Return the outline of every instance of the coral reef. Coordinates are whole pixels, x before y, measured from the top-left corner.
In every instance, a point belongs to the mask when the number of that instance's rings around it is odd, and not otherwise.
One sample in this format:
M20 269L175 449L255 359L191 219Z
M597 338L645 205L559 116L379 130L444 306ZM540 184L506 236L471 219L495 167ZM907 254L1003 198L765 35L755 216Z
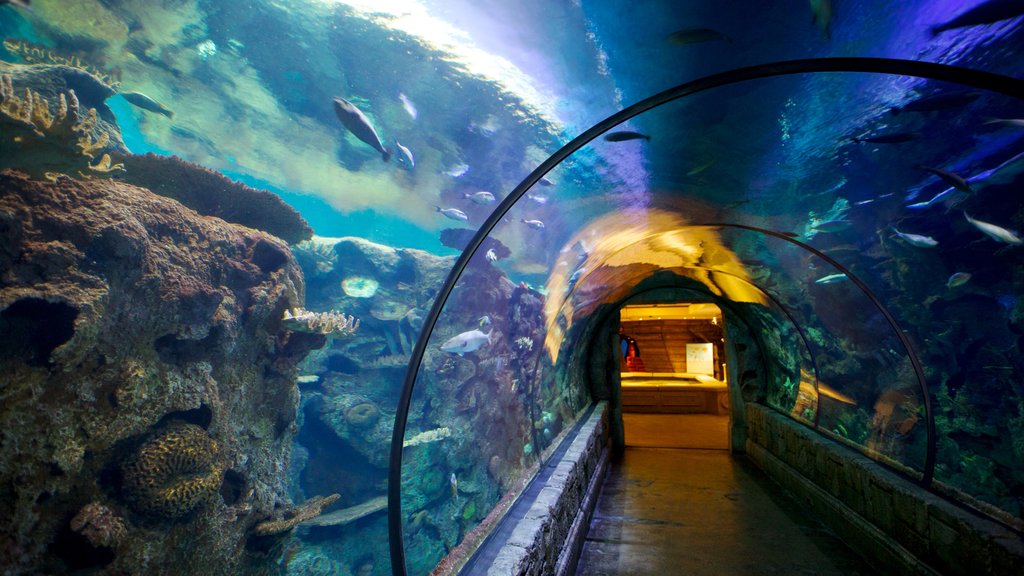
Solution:
M301 308L297 308L293 310L285 310L282 322L287 329L292 330L326 335L331 334L349 336L355 333L359 326L359 320L350 315L346 317L344 313L334 312L315 313Z
M94 76L103 83L110 86L113 90L117 90L120 84L119 73L108 74L89 64L84 62L78 56L66 56L59 54L48 48L22 39L12 38L7 38L3 40L3 47L9 52L16 55L26 64L48 64L59 65L77 69Z
M295 382L298 363L324 337L282 330L283 310L302 305L302 274L285 243L268 234L199 215L174 201L138 187L107 179L58 178L54 183L7 169L0 173L0 326L0 513L0 562L6 574L57 574L84 570L96 574L155 573L226 574L276 574L276 555L247 550L245 543L255 521L291 504L285 484L299 395ZM185 471L206 461L208 468L162 491L143 487L153 477L150 465ZM209 458L183 451L158 452L153 442L171 443L177 444L198 446ZM196 503L189 514L168 518L191 503Z
M299 524L310 520L320 515L323 509L330 506L340 498L340 494L332 494L327 496L319 496L312 498L301 504L282 513L278 514L278 518L261 522L255 526L254 533L258 536L264 536L279 535L292 529Z
M279 196L268 191L255 189L230 179L219 173L174 156L166 157L150 153L143 155L129 155L119 159L128 171L123 180L148 189L157 194L172 198L203 215L217 217L229 222L268 232L292 244L312 238L312 229L297 211L283 201Z
M186 515L216 494L220 486L223 469L218 452L218 445L201 427L186 423L177 423L164 430L143 445L124 467L124 490L131 505L138 512L174 519Z

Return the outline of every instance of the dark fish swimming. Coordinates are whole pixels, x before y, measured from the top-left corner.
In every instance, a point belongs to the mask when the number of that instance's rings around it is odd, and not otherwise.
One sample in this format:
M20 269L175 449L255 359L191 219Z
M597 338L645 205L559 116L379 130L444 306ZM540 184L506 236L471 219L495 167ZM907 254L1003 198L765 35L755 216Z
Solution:
M967 180L957 174L937 168L918 164L914 167L931 173L955 188L964 192L970 193L974 192Z
M731 44L734 42L728 36L716 30L708 28L689 28L673 32L666 37L666 41L671 44L680 45L684 45L715 41L724 41Z
M383 145L366 115L350 102L340 97L334 97L333 102L336 115L345 127L360 140L368 144L381 153L384 161L388 161L391 154Z
M611 142L620 142L640 139L651 140L651 136L632 131L618 131L609 133L604 136L604 140Z
M981 91L971 91L969 92L948 92L938 93L916 99L901 106L890 108L890 114L897 115L903 112L929 112L961 107L966 106L981 96Z
M892 144L905 143L920 139L923 135L919 132L902 132L898 133L881 134L876 136L871 136L860 138L851 136L850 140L856 143L867 142L867 143Z
M169 118L173 119L175 113L164 105L141 93L128 91L123 91L119 94L127 101L137 107L153 112L161 114Z
M964 27L988 24L1016 17L1024 14L1024 3L1020 0L991 0L975 7L942 24L930 28L933 36L945 31Z

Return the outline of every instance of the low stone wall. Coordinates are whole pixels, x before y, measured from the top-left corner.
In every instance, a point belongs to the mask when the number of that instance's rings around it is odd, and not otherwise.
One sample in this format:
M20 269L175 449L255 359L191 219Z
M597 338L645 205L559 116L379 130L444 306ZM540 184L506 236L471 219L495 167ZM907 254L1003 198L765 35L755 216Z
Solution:
M601 401L590 415L560 461L548 463L556 468L522 520L518 524L487 571L489 575L511 576L562 575L575 568L608 462L608 405Z
M866 457L822 436L763 405L749 403L746 407L748 456L771 477L789 490L851 547L863 555L883 574L952 574L991 575L1024 574L1024 544L1018 534L927 491Z

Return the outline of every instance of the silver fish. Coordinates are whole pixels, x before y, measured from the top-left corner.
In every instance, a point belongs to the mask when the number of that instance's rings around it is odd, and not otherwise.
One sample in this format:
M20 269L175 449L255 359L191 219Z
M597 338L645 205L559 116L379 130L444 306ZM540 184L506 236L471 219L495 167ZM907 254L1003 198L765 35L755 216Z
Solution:
M440 349L445 352L456 354L460 356L477 350L486 344L491 344L491 334L482 332L478 328L458 334L442 344Z
M548 200L548 196L541 194L527 194L527 198L539 204L546 204Z
M173 119L175 113L164 105L141 93L128 91L123 91L119 93L125 100L137 107L153 112L158 113Z
M951 289L962 285L968 282L971 278L971 274L964 272L957 272L952 274L947 281L946 286Z
M817 284L828 284L843 281L848 279L847 274L840 273L836 273L820 278L814 282Z
M531 228L538 230L542 230L546 227L542 221L534 219L529 220L525 219L520 220Z
M913 246L924 248L931 248L938 245L938 241L931 237L927 236L909 233L904 233L893 227L892 229L895 234L902 239Z
M1024 244L1024 240L1017 233L990 223L974 219L964 212L964 215L967 221L989 237L997 241L1015 245L1019 245Z
M409 98L405 94L400 92L399 97L404 109L409 115L412 119L416 119L418 115L417 109Z
M11 4L11 5L26 9L30 9L30 0L0 0L0 5L7 4Z
M436 211L441 213L448 218L453 220L464 221L468 220L468 216L460 210L453 208L449 208L443 209L436 205Z
M403 145L396 139L394 141L395 145L399 152L397 159L398 163L410 170L415 167L415 161L412 153L409 148Z
M463 193L463 198L468 199L477 204L485 205L495 202L495 196L491 192L485 191L479 191L473 194L467 193Z
M453 471L450 476L450 486L453 498L456 503L458 502L458 484L456 475Z
M990 118L983 124L988 125L998 125L1008 127L1024 128L1024 118L1016 119Z
M486 251L485 257L487 261L492 263L497 262L498 258L494 250L490 249Z
M369 145L381 153L384 161L388 161L391 154L383 145L373 126L363 112L350 102L340 97L334 97L333 102L335 111L338 118L346 128L350 132L360 140Z
M461 163L443 172L447 175L453 178L459 178L464 175L469 171L470 168L467 164Z

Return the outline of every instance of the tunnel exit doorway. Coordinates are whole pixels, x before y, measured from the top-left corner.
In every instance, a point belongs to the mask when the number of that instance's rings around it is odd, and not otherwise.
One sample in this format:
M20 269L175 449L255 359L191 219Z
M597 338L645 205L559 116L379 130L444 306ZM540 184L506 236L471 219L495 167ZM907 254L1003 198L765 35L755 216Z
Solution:
M628 305L620 310L619 326L621 396L626 447L692 448L728 450L730 418L724 323L721 309L711 302L687 303Z

